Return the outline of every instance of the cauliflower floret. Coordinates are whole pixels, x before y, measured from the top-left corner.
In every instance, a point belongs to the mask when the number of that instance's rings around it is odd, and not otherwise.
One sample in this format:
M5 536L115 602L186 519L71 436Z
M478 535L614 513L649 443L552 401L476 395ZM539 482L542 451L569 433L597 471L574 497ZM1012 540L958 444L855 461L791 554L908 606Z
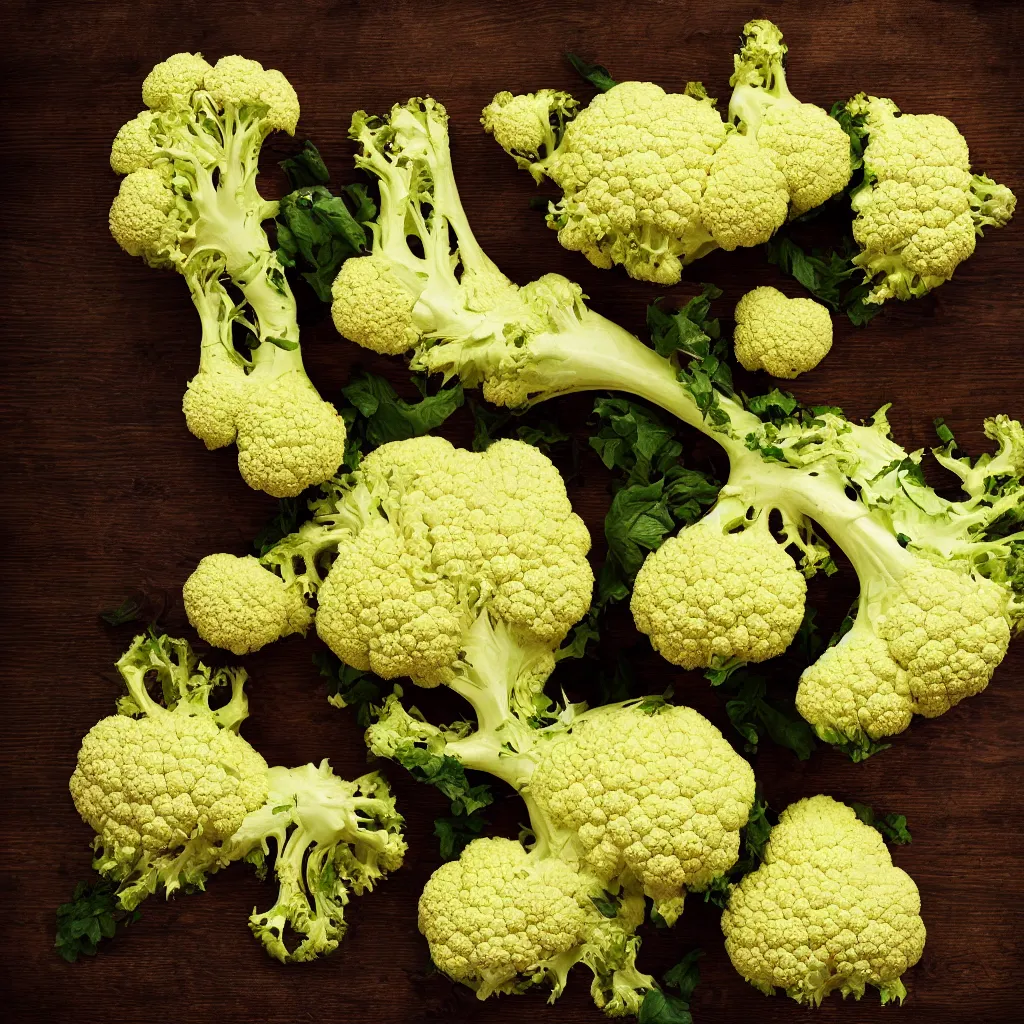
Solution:
M419 438L382 446L368 456L359 467L362 483L379 502L383 514L341 547L319 594L317 632L346 663L391 678L409 674L419 685L434 686L451 680L466 628L478 612L466 601L468 587L486 597L492 612L526 642L556 647L589 606L593 577L586 559L590 534L569 503L561 476L537 448L517 441L498 441L481 454L456 449L441 438Z
M420 931L427 939L432 960L446 974L477 989L479 998L504 989L517 975L536 972L545 961L566 953L583 942L596 913L585 889L583 876L558 859L531 857L518 841L487 837L470 842L458 860L441 865L428 880L419 901L418 919Z
M200 53L177 53L155 66L143 82L142 97L144 105L154 111L167 111L190 104L193 93L202 86L206 74L213 69Z
M243 738L220 726L212 717L167 714L158 718L133 719L119 714L104 719L92 728L83 741L70 785L71 795L80 814L99 836L107 856L112 857L128 871L140 857L163 850L175 850L200 834L210 843L222 842L234 833L248 813L263 805L267 796L267 762Z
M907 673L892 657L884 641L870 632L855 628L802 673L796 697L796 709L815 729L819 737L830 743L862 743L864 737L875 740L902 732L909 726L913 715L914 705Z
M529 167L555 149L560 131L565 118L574 117L579 105L570 94L549 89L544 89L532 94L515 95L507 91L497 93L490 104L482 110L481 125L505 151L516 158L520 166ZM534 174L539 180L543 173L539 171Z
M227 372L201 371L189 382L182 404L188 430L205 443L207 448L212 450L234 443L237 435L237 420L245 398L245 378L242 372L233 369Z
M735 311L736 328L734 336L735 353L739 362L748 370L762 369L776 377L793 378L816 367L830 350L832 343L832 323L828 308L809 298L789 298L773 287L761 286L745 294L738 302Z
M749 247L765 243L786 220L789 198L785 178L772 161L753 141L742 135L731 134L717 151L711 165L709 177L700 202L700 213L705 227L721 248L731 251L740 246Z
M789 646L803 619L806 583L793 560L761 522L738 533L723 533L720 527L705 521L685 528L647 557L637 576L630 605L637 629L649 636L653 647L667 660L690 670L735 658L756 663L779 655Z
M287 586L281 578L261 565L254 556L238 557L224 552L204 557L183 586L184 607L190 623L200 636L209 643L239 655L255 651L283 636L298 632L305 633L312 621L312 613L300 593Z
M725 125L710 101L683 94L669 94L653 83L627 81L598 96L569 123L557 151L544 165L545 172L565 193L560 205L565 222L558 239L567 248L577 249L598 265L620 262L632 276L642 280L664 280L656 274L665 256L678 281L678 269L712 242L700 218L700 202L716 152L726 137Z
M875 629L886 642L893 657L907 672L915 712L929 718L943 714L960 701L983 690L1009 647L1008 590L991 581L922 561L902 578L899 587L889 592Z
M283 130L293 135L300 113L298 100L293 88L281 72L274 70L265 70L259 62L234 55L222 57L204 76L203 85L219 106L231 105L238 108L263 106L268 109L261 119L269 130Z
M128 174L149 166L157 151L150 133L156 114L150 110L146 110L124 125L119 130L112 145L110 163L112 170L119 174Z
M344 423L334 406L321 398L303 371L292 371L266 381L255 373L246 378L245 399L237 418L238 465L243 478L252 487L276 497L296 496L310 486L328 479L336 472L344 457L346 430Z
M968 145L952 121L937 115L902 115L892 101L858 94L846 106L853 118L862 118L868 135L864 152L865 182L850 199L856 215L852 233L863 251L853 260L875 284L867 300L880 303L890 298L906 299L919 296L950 279L958 265L973 253L977 235L986 224L1003 225L1011 218L1015 201L1010 191L979 175L971 175ZM976 196L976 190L990 197L998 191L998 215L987 219L983 211L984 200Z
M393 355L400 354L415 346L421 338L411 319L416 300L400 282L387 258L379 254L346 259L332 285L332 317L335 327L341 335L363 347L382 354Z
M151 266L158 268L170 267L176 258L181 217L176 207L175 195L165 174L153 168L143 167L133 171L124 177L109 212L109 226L112 236L129 255L141 257Z
M688 707L664 707L652 715L634 707L611 707L586 713L570 732L544 749L527 791L557 826L577 832L588 869L604 881L616 878L628 868L670 921L678 915L686 889L702 889L735 864L739 847L739 830L745 825L754 797L754 772L710 722Z
M735 968L749 983L770 994L778 986L797 1002L817 1005L833 990L860 998L868 984L879 988L883 1003L906 995L900 976L920 959L925 940L918 890L911 877L894 865L878 831L858 820L853 810L827 796L817 796L796 802L783 811L765 850L764 863L733 888L722 922L726 948Z

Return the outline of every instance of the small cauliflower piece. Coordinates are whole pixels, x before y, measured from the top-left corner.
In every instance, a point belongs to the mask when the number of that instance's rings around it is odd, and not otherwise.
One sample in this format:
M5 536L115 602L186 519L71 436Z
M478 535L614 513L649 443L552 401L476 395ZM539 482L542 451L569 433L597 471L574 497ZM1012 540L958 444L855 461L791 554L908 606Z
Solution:
M736 359L748 370L764 370L776 377L791 379L816 367L830 350L832 343L832 323L828 308L808 298L789 298L773 287L761 286L745 294L738 302L735 311L736 328L734 338Z
M650 638L653 648L671 663L689 669L720 664L733 659L760 662L779 655L788 647L802 622L807 582L784 547L774 540L763 517L751 527L730 534L708 519L684 529L647 557L636 578L630 605L636 627Z
M401 354L416 345L421 338L411 319L416 298L401 284L387 258L377 252L371 255L346 259L332 286L332 317L335 327L341 335L363 347L382 354L393 355Z
M898 587L889 592L876 624L877 634L885 640L893 657L907 672L915 712L929 718L941 715L961 701L985 689L996 667L1006 654L1011 637L1007 614L1009 596L1004 588L991 581L922 561L903 577Z
M118 906L130 911L151 893L162 890L168 897L182 887L203 889L206 877L235 861L244 860L265 870L272 840L280 889L277 905L264 914L253 911L249 925L271 954L282 962L311 959L334 950L345 931L344 908L353 892L360 894L402 863L405 848L400 817L384 781L376 772L350 783L335 775L326 761L297 768L268 767L266 760L237 732L248 713L243 669L210 670L198 662L188 642L154 634L137 638L116 665L128 689L117 713L98 722L84 738L69 788L77 810L96 833L94 868L117 884ZM223 685L231 688L230 700L215 710L210 708L210 695ZM285 944L288 926L303 937L295 949ZM146 679L154 676L163 704L151 698Z
M507 91L497 93L490 104L482 110L481 123L485 129L506 152L515 157L519 166L529 169L535 164L554 152L564 130L565 121L575 116L579 106L576 100L568 93L543 88L534 94L515 95ZM538 181L544 175L538 171Z
M833 990L860 999L868 985L878 988L882 1002L901 1001L907 993L900 977L922 957L926 929L920 916L920 897L914 881L894 864L879 832L856 817L855 811L827 796L816 796L793 803L783 811L764 852L764 863L733 887L722 921L726 949L736 970L750 983L768 995L778 987L797 1002L818 1006Z
M754 800L755 779L749 764L736 753L717 728L691 708L665 706L649 712L637 707L614 705L583 713L568 733L544 748L526 791L556 827L576 832L588 870L599 878L611 881L627 870L633 874L669 924L678 916L687 890L702 890L736 863L740 833Z
M1011 219L1016 203L1013 193L982 175L971 175L968 145L954 123L939 115L902 115L893 101L860 93L845 105L856 129L868 138L863 151L865 182L851 196L854 238L863 250L854 260L873 287L866 301L880 303L892 298L904 300L921 296L951 278L957 266L974 253L976 237L988 225L1002 226Z

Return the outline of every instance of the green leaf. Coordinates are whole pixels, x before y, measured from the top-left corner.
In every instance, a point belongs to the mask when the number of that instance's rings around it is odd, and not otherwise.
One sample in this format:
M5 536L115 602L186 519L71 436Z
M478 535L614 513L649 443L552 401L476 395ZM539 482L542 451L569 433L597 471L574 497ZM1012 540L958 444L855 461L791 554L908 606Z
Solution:
M380 706L384 698L388 684L371 672L353 668L341 662L331 651L318 651L312 655L313 664L327 681L329 700L337 706L355 708L356 720L360 726L367 727L374 719L373 708Z
M464 401L463 388L457 381L440 389L435 395L424 395L420 401L411 403L398 397L396 392L384 378L365 372L356 375L348 387L342 389L342 394L362 415L361 434L370 448L375 448L385 443L424 435L441 425Z
M613 919L618 916L620 905L617 895L606 890L603 890L599 896L590 895L591 901L604 918Z
M616 81L612 78L608 69L599 64L587 62L573 53L566 53L566 58L579 75L601 92L606 92L616 86Z
M586 617L574 627L567 640L555 653L556 662L566 659L579 659L585 657L589 654L588 648L600 640L597 610L592 608Z
M609 558L614 559L622 569L626 580L631 584L649 551L656 550L675 525L666 503L663 479L650 484L624 487L615 494L605 520L605 533L609 548Z
M876 815L871 807L861 803L851 802L849 806L854 810L857 816L861 821L877 830L888 842L898 845L904 845L912 843L912 838L907 826L906 816L900 814L890 813L880 817Z
M493 803L494 798L492 788L487 784L472 785L462 764L455 758L445 754L435 754L422 747L410 743L396 749L394 759L409 771L417 781L432 785L450 800L453 813L457 816L467 816Z
M681 998L688 1003L691 999L693 991L700 982L699 959L704 956L703 949L696 948L686 955L663 975L665 985L678 991Z
M144 616L145 602L143 597L137 593L127 597L120 605L113 609L104 610L99 613L99 617L107 624L113 626L118 626L129 623L141 621Z
M796 710L793 696L782 699L768 694L766 677L741 667L716 686L717 690L731 694L725 708L732 724L743 738L748 752L755 753L763 735L767 735L771 741L792 751L801 760L807 760L816 747L814 730Z
M486 816L476 810L471 813L455 815L451 817L435 819L434 834L439 840L441 860L448 861L457 859L465 847L482 833L488 822Z
M693 1019L687 1001L678 996L665 993L657 989L652 989L646 993L637 1016L638 1024L692 1024Z
M302 524L309 517L308 502L313 492L318 492L318 488L313 488L296 497L279 499L277 512L261 529L254 538L253 546L258 556L262 556L285 537L297 531Z
M614 663L614 667L610 668L603 663L598 673L596 692L597 696L597 706L620 703L636 696L636 685L632 667L633 663L632 651L619 653Z
M306 140L302 150L293 156L279 162L279 166L283 169L293 190L309 186L328 184L330 176L317 148L310 140Z
M68 962L74 962L82 955L95 955L101 940L112 938L119 927L126 927L141 917L138 911L127 911L120 905L117 885L105 878L91 884L79 882L74 891L71 902L60 905L56 913L56 937L54 946L60 956Z
M806 605L804 616L795 638L797 648L805 665L810 665L822 654L826 646L825 642L815 621L817 613L813 607Z

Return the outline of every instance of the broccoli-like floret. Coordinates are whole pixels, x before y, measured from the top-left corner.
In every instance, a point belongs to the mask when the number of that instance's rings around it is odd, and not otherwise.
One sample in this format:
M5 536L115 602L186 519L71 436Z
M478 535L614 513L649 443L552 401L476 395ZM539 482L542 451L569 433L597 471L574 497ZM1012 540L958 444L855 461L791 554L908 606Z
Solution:
M738 302L735 311L736 328L734 334L735 354L739 363L748 370L762 369L776 377L793 378L816 367L832 347L832 323L828 308L809 298L789 298L773 287L761 286L746 293Z
M1010 190L981 174L972 174L967 143L954 123L943 116L903 114L892 100L857 94L845 106L852 130L863 142L864 181L851 195L854 237L861 250L852 262L862 269L871 289L865 301L880 304L892 298L904 300L922 296L950 279L958 266L974 253L977 238L986 226L1004 226L1011 218L1017 201Z
M918 890L912 878L895 865L879 831L859 819L853 808L821 794L787 806L770 834L761 865L732 888L722 922L726 949L736 970L752 985L769 995L779 988L799 1003L817 1006L834 991L860 999L869 985L878 989L882 1003L901 1002L907 993L900 977L921 958L926 936Z
M282 961L308 960L334 950L345 932L344 908L351 894L370 890L387 872L400 868L406 847L401 831L402 821L384 779L375 772L349 783L335 775L326 761L297 768L269 767L264 759L237 731L248 714L244 669L211 670L199 662L187 641L156 634L137 637L116 665L129 693L119 701L118 713L102 720L84 737L69 787L77 810L96 833L94 868L115 884L116 908L131 911L152 892L202 889L208 876L240 859L256 865L263 874L271 862L281 887L276 905L266 913L253 912L249 925L273 956ZM210 697L223 686L230 686L230 700L213 710ZM303 937L292 950L288 948L287 926ZM160 699L150 695L150 680Z
M791 218L819 206L846 187L852 174L849 139L839 124L821 107L800 101L793 96L787 85L784 62L788 49L777 26L766 20L753 20L744 26L742 47L734 59L734 72L729 84L734 87L729 103L729 119L747 137L752 139L784 177Z
M119 130L111 151L111 168L125 176L109 213L110 230L123 249L153 266L177 269L186 279L203 328L200 367L185 393L183 408L189 429L211 449L237 443L239 469L249 486L286 497L329 478L343 461L346 428L332 405L322 400L303 370L294 297L261 223L276 213L278 204L265 201L256 190L259 149L272 130L294 132L300 109L294 91L282 74L239 56L224 57L211 67L199 54L183 53L156 66L143 84L143 97L149 108ZM243 356L234 343L234 329L245 329L252 352ZM236 304L224 282L237 286L244 301Z

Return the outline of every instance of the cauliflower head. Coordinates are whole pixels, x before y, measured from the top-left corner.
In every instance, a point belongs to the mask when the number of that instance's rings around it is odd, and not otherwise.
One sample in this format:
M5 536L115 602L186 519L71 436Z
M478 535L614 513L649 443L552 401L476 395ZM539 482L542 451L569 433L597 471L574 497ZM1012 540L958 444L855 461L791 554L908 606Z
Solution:
M398 355L415 346L420 341L420 333L414 325L412 314L416 299L397 277L390 261L380 253L346 259L332 285L332 317L335 327L342 336L370 350L387 355Z
M736 970L750 983L770 995L778 987L797 1002L817 1005L834 990L860 998L869 984L879 989L882 1001L901 1000L907 994L900 977L921 958L925 941L918 889L910 876L895 866L879 832L858 819L853 809L825 795L800 800L782 812L765 848L764 863L733 887L722 921L726 949Z
M862 251L853 259L873 285L867 300L878 304L891 298L904 299L919 297L950 279L958 265L974 253L976 236L986 224L1003 225L1011 218L1016 201L1010 191L981 176L971 174L968 144L952 121L938 115L903 115L891 100L858 94L845 107L867 139L863 153L865 180L850 199L855 215L853 234ZM989 202L988 217L981 209Z
M550 460L534 447L518 441L500 440L480 454L462 450L435 436L385 444L362 460L358 476L379 510L373 520L338 549L338 555L318 593L317 633L345 663L391 678L407 675L421 685L432 686L452 680L465 632L484 606L523 642L554 649L589 607L593 576L585 557L591 543L585 525L572 511L562 479Z
M205 556L183 585L183 603L190 623L207 643L239 655L250 653L286 635L297 632L306 633L312 621L313 613L299 591L286 585L283 579L266 568L253 556L237 557L226 552Z
M686 890L701 890L733 866L738 856L740 829L745 825L754 797L755 779L750 765L732 749L719 730L693 709L665 705L650 712L634 705L600 708L584 714L567 733L544 748L526 791L556 827L574 831L583 850L585 868L603 881L615 879L628 869L670 924L679 913Z
M636 578L630 606L637 629L649 636L653 647L669 662L688 669L717 665L733 659L758 662L777 656L789 646L803 619L806 589L805 579L784 547L775 541L768 529L764 515L753 526L734 533L724 532L718 524L707 519L687 527L647 557Z
M833 332L831 318L827 308L814 300L805 298L789 298L773 287L761 286L746 293L738 302L735 311L736 328L734 338L736 359L748 370L762 369L776 377L793 378L816 367L831 349Z

